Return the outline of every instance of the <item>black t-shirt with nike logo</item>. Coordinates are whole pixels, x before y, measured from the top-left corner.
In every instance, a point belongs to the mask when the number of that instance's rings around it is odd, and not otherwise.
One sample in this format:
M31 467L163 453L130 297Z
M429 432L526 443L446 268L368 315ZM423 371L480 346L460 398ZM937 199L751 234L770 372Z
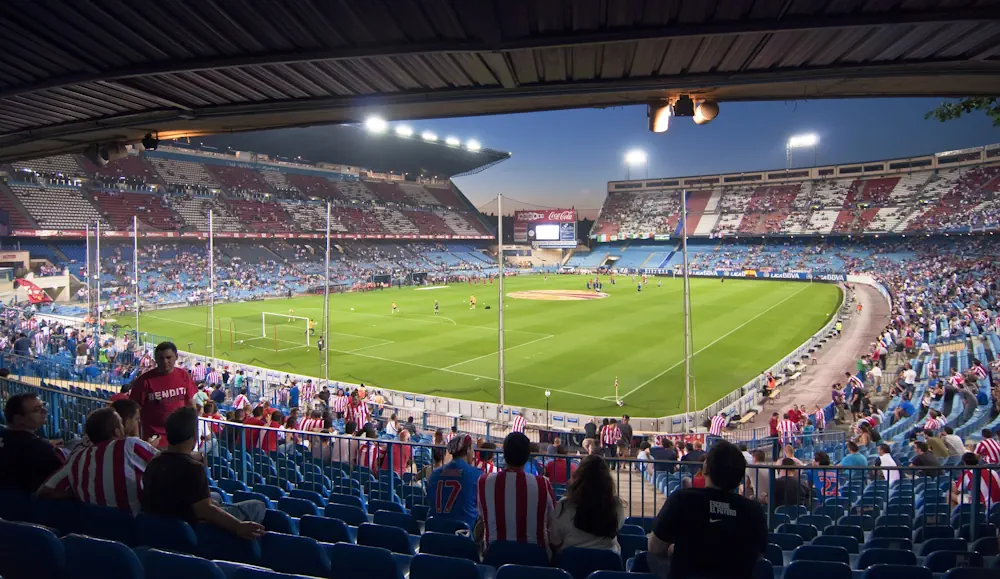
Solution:
M674 545L669 574L670 579L727 579L750 578L756 561L765 553L767 546L767 525L764 511L758 504L735 493L709 488L679 490L671 494L659 513L652 532L662 541Z

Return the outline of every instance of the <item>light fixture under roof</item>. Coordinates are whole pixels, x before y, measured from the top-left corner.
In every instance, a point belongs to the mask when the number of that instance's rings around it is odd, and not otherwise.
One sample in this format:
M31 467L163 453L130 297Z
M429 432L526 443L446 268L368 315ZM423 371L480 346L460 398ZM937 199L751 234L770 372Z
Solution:
M448 136L445 141L447 145L454 146L460 146L461 144L460 140L456 137L452 136Z
M374 133L383 133L387 130L388 126L387 122L379 116L371 116L366 119L364 124L367 131Z
M471 139L467 142L466 147L469 151L476 152L481 149L481 145L476 139Z
M395 132L398 136L405 137L409 137L413 135L413 130L410 126L406 125L397 125L395 128Z
M438 140L438 136L434 133L430 131L424 131L421 135L422 139L429 142L435 142Z

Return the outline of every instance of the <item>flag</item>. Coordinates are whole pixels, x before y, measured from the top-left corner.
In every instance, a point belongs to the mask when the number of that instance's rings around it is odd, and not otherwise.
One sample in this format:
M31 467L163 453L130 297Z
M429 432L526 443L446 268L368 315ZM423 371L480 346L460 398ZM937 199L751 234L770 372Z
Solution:
M619 384L618 377L616 376L614 384L615 394L616 401L619 400Z

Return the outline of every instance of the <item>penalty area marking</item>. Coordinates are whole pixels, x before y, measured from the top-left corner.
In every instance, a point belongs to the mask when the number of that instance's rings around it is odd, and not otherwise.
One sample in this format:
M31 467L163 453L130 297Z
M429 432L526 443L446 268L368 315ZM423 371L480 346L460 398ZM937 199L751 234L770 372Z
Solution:
M459 366L498 354L496 352L492 352L487 354L473 358L442 368L442 370L449 370L455 367ZM547 335L540 338L510 347L504 349L505 353L509 352L512 350L538 342L554 337L553 335Z
M423 287L417 288L416 287L414 291L425 291L442 289L446 289L450 286L429 286L427 287Z
M696 355L706 350L714 345L780 305L803 291L809 286L805 285L801 289L776 303L724 334L698 350L691 354L692 359ZM624 394L619 398L624 399L684 363L683 357L681 360ZM603 397L602 400L614 400L614 397Z

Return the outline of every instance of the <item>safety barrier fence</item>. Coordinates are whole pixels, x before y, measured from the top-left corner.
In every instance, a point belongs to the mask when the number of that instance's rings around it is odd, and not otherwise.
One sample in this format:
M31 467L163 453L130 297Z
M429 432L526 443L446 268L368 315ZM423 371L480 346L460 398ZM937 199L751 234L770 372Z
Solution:
M368 512L405 508L415 513L437 508L434 489L426 488L429 472L447 458L443 446L436 446L422 436L416 443L384 438L366 438L265 427L202 419L200 426L200 447L214 487L223 500L239 501L254 498L270 501L294 516L318 512L345 518L350 525L366 521L352 519L362 511L324 506L350 504L365 506ZM911 534L947 528L970 540L996 533L992 525L1000 521L1000 466L860 467L750 464L739 492L765 506L771 530L811 536L816 533L858 535L873 529L873 537L911 538ZM679 461L618 459L611 452L607 458L629 518L648 527L669 494L677 490L706 483L701 463L692 454ZM48 411L41 435L66 439L68 449L81 434L87 414L109 403L103 398L5 379L0 380L2 398L21 393L34 393L44 402ZM562 496L583 455L534 453L527 469L549 477L558 496ZM818 438L800 442L799 450L806 454L821 450L832 456L843 448L843 442ZM503 467L502 450L481 445L476 449L477 463Z

